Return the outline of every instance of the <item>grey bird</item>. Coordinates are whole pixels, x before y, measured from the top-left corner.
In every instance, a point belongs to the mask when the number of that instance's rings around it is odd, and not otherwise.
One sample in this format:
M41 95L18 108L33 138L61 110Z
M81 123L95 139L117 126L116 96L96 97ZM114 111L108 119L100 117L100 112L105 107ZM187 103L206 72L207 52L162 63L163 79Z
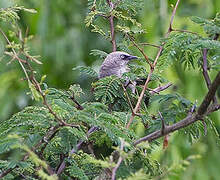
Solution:
M129 67L127 65L129 61L134 59L138 59L138 57L134 56L131 55L125 52L117 51L109 54L108 55L105 59L101 66L100 70L99 71L99 78L103 78L107 76L115 75L121 78L124 73L130 71ZM127 85L130 87L132 91L132 93L135 93L135 90L136 82L130 82L132 83L128 85L129 82L129 80L128 79L125 85L126 87Z

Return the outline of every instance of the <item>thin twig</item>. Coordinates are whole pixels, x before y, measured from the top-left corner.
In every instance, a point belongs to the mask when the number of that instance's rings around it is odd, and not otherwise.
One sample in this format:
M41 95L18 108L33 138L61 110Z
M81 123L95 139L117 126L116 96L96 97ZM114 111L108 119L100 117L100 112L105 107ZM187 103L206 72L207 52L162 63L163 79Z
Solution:
M173 21L176 13L177 8L179 4L180 0L177 0L176 4L173 10L170 22L168 31L165 37L167 38L172 30Z
M139 50L144 57L147 62L150 66L152 69L152 64L149 59L149 58L146 54L143 49L139 47L137 43L136 44L133 38L133 37L128 34L126 34L135 47Z
M122 83L122 87L124 92L129 104L132 114L134 113L132 104L127 92L123 84Z
M196 32L194 32L186 30L177 29L173 29L171 30L177 32L181 32L188 33L198 35Z
M114 15L111 14L109 17L110 28L111 38L112 47L112 51L115 52L117 48L115 36L114 20ZM111 12L115 7L115 5L113 4L111 0L106 0L108 4L111 9Z
M155 45L150 43L138 43L138 45L147 46L151 46L156 48L160 48L160 46L159 45Z
M71 97L70 95L70 99L76 104L76 108L79 110L83 110L84 109L80 104L75 98L74 93L73 93Z
M36 151L36 149L40 147L42 144L46 142L46 143L43 147L40 152L40 156L41 155L49 142L55 135L57 132L59 127L64 126L79 127L79 125L69 124L65 122L56 115L58 114L55 113L47 102L46 97L46 95L42 90L39 83L35 78L34 73L34 71L31 66L29 62L21 59L18 54L13 47L12 49L11 47L13 54L8 54L11 55L13 59L14 58L17 59L28 81L29 87L32 83L34 85L36 89L40 94L41 95L43 100L43 104L46 106L49 111L59 123L59 125L50 128L50 129L47 134L43 137L41 141L32 148L31 151ZM14 169L18 167L16 166L15 168L11 168L5 171L0 174L0 178L5 176L9 173ZM9 45L12 46L11 43L4 32L3 32L0 27L0 31L3 36L6 40ZM27 55L21 48L20 53L21 51L26 58L31 60L29 55ZM45 170L47 170L49 174L54 174L53 170L48 166L48 169ZM28 158L29 154L28 153L24 156L23 161L24 161ZM22 64L24 61L26 65L27 65L29 69L25 69L24 65ZM29 77L28 72L29 70L31 73L31 75ZM19 37L21 41L22 36L20 35Z
M122 156L120 155L117 162L116 166L114 167L112 171L112 175L111 179L114 180L116 179L116 173L120 165L123 160ZM120 150L123 151L124 146L125 142L122 138L121 141Z
M172 86L172 83L169 83L163 86L160 86L154 89L149 91L149 92L151 95L158 94L160 94L158 93L164 90L165 90L171 86Z
M34 75L34 71L28 61L22 60L21 62L21 58L18 57L17 53L14 48L11 48L13 53L13 58L16 58L18 61L28 81L28 84L30 87L31 83L35 86L35 87L38 92L39 92L43 99L43 104L47 107L49 111L55 118L55 119L63 125L68 126L75 127L79 127L78 125L70 124L69 124L65 122L56 115L56 113L55 113L47 102L45 93L42 90L39 83L38 82L35 78ZM30 78L27 72L27 71L22 63L22 62L26 62L24 63L27 64L31 73L32 73L31 77ZM6 40L9 45L12 46L11 43L4 32L3 32L1 28L0 27L0 32L1 32L3 36ZM22 53L27 57L28 60L29 58L29 56L26 56L26 53Z

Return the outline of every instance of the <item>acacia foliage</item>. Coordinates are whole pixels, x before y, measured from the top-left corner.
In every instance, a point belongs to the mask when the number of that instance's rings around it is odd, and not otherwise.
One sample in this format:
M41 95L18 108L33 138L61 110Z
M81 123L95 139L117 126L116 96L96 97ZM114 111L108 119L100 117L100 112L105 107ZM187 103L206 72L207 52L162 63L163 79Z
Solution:
M140 115L136 116L130 128L125 128L132 114L128 100L122 86L127 77L132 80L148 76L147 63L143 60L137 64L130 65L132 70L121 79L114 76L107 77L93 82L94 98L93 102L80 102L81 108L76 108L80 96L86 96L79 85L74 84L67 90L60 90L48 87L45 83L45 75L39 84L42 88L47 102L56 116L49 110L47 105L30 106L15 114L8 120L1 122L0 131L1 138L0 143L0 173L12 169L3 179L25 178L30 179L58 179L57 173L61 162L65 162L66 167L59 176L63 179L75 178L84 179L104 178L107 170L113 168L118 155L115 150L125 159L117 171L117 178L126 179L144 179L151 178L177 171L182 171L193 159L200 158L196 156L191 156L180 162L178 166L168 168L162 167L158 161L151 157L151 153L156 146L160 145L160 141L156 141L150 144L144 143L134 147L133 142L139 138L139 129L144 130L142 135L147 135L161 128L161 117L155 112L160 111L167 124L172 125L185 117L194 104L177 93L151 94L146 91L145 96L149 102L141 103ZM219 41L213 40L214 35L219 34L220 24L220 17L218 13L213 21L207 20L193 16L192 21L203 26L208 36L204 37L200 35L187 32L171 32L171 36L161 40L161 45L165 43L163 52L160 58L156 73L152 74L151 81L152 87L167 82L160 74L164 67L170 65L176 60L187 68L201 69L202 54L201 50L205 48L210 50L208 61L209 70L219 70L219 56L217 56L220 46ZM88 15L85 21L87 26L93 26L92 32L97 32L109 39L110 35L108 30L102 29L101 24L97 19L113 15L117 20L116 31L124 38L117 41L121 50L127 49L130 42L126 35L136 36L144 32L135 17L141 6L138 1L127 0L119 3L116 9L111 9L105 0L95 1L90 0L88 4ZM11 46L6 46L6 55L15 56L13 48L17 53L26 46L24 51L34 63L40 64L34 56L30 56L26 43L30 38L23 42L19 41L19 29L13 25L12 41ZM0 19L15 24L19 17L17 13L20 10L28 10L18 6L7 9L0 10ZM205 129L201 122L183 130L187 135L190 142L200 137ZM36 101L43 101L44 98L30 80L28 82L31 94ZM85 67L80 67L73 69L96 78L97 74L93 69ZM134 95L128 89L128 94L134 106L137 101L138 95ZM213 121L207 120L208 129L217 133ZM102 58L107 54L99 50L95 50L91 53ZM97 127L98 131L88 134L90 127ZM48 138L48 133L53 128L57 130ZM121 141L125 141L124 150L120 150ZM62 119L68 124L60 125L58 119ZM79 142L84 142L81 149L77 149ZM78 125L74 128L71 124ZM136 87L140 91L141 87ZM154 105L156 109L150 107ZM74 149L76 153L71 153ZM51 173L51 168L55 174Z

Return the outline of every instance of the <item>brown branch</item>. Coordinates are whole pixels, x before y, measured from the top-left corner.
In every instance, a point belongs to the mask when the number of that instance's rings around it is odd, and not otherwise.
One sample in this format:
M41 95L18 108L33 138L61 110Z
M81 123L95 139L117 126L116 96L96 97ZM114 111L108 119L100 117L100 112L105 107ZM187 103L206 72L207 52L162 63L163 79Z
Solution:
M128 34L126 34L135 47L139 50L144 57L147 62L150 66L152 69L153 66L149 59L149 58L144 51L144 50L139 47L138 44L136 44L133 38L133 37Z
M218 87L220 84L220 71L211 85L210 88L210 89L203 101L198 110L196 114L189 113L187 117L180 121L170 126L166 126L164 133L163 135L161 131L161 130L156 131L142 138L141 138L134 142L134 144L135 146L145 141L151 141L159 138L170 133L175 131L186 127L195 122L204 118L204 116L209 115L207 114L211 112L207 110L216 92ZM219 109L219 104L218 106L215 110Z
M58 130L60 126L54 126L56 127L52 127L51 132L50 131L49 136L45 137L42 139L45 143L41 149L39 153L37 153L42 159L43 153L49 143L55 136L59 130Z
M176 4L172 13L170 21L169 28L167 32L165 37L167 38L172 30L173 21L176 13L177 8L179 4L180 0L177 0Z
M69 124L67 123L57 116L57 115L52 109L50 105L48 104L45 93L42 90L39 83L37 81L33 75L31 78L32 82L34 85L37 91L39 92L43 99L43 103L47 108L49 111L60 124L61 125L66 126L75 127L79 128L79 125L71 124Z
M163 86L160 86L154 89L149 91L149 92L151 95L158 94L160 94L158 93L164 90L165 90L171 86L172 86L172 83L169 83Z
M121 84L126 97L128 101L128 103L130 107L132 114L134 113L132 104L127 92L126 89L123 84Z
M111 40L112 46L112 51L115 52L117 48L115 36L114 20L114 15L111 14L109 17L110 29ZM112 2L111 0L106 0L107 2L107 3L111 9L111 12L115 7L115 6Z
M114 17L112 14L109 18L111 33L111 39L112 47L112 51L115 52L117 48L116 43L115 37L114 22Z
M74 127L79 127L78 125L70 124L69 124L65 122L56 115L56 113L55 113L47 102L45 93L42 90L39 83L35 78L34 73L34 71L29 62L21 59L22 58L19 58L17 53L14 48L11 48L13 53L12 58L16 58L18 61L28 81L28 83L32 83L35 87L38 92L39 92L43 99L43 103L58 122L62 125ZM11 42L9 40L4 32L3 32L0 27L0 31L3 36L6 40L9 45L12 46ZM27 71L22 63L22 62L26 62L24 63L28 66L30 73L31 71L31 76L28 75ZM23 55L28 59L30 59L30 56L26 54L22 49Z
M211 81L208 74L208 70L207 59L207 51L208 51L205 47L202 51L203 55L203 67L202 65L203 71L203 75L205 79L208 89L209 89L211 85Z
M116 178L116 173L120 165L123 160L122 156L120 155L117 162L116 166L114 167L112 171L112 175L111 180L115 180ZM123 139L121 141L120 150L123 151L124 145L125 143Z
M196 32L194 32L186 30L177 29L173 29L171 30L177 32L181 32L188 33L198 35Z
M70 99L76 104L76 108L79 110L83 110L84 109L80 104L75 98L74 93L73 93L71 97L70 95Z
M16 168L10 168L6 170L2 172L1 171L0 178L2 178L8 174L13 170Z

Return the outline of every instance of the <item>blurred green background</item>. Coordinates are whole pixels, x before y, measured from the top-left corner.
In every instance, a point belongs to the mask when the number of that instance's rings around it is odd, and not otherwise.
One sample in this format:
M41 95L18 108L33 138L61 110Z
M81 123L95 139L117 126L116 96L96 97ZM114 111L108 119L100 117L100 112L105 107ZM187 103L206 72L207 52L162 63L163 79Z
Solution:
M43 65L36 66L35 69L41 75L47 74L46 81L49 87L53 87L63 89L67 89L72 83L80 83L85 92L90 92L90 85L91 81L88 77L80 76L71 69L77 65L92 66L95 70L101 64L102 60L89 54L92 49L98 49L110 53L112 48L110 42L95 33L92 33L85 27L84 20L87 13L87 0L0 0L0 8L5 8L17 4L36 9L39 13L32 14L21 12L20 26L24 29L29 28L30 34L34 34L34 38L29 44L32 54L40 55ZM170 138L170 143L168 149L164 151L161 147L157 147L153 153L154 157L161 160L161 162L169 166L177 164L190 155L201 155L200 159L194 160L184 173L170 175L168 179L219 179L220 175L220 148L213 134L208 132L207 136L202 137L200 140L194 142L191 147L184 135L174 133ZM6 120L14 113L19 111L24 107L34 103L26 93L29 91L25 82L21 80L23 74L18 65L14 63L7 65L8 59L5 57L1 59L0 66L0 121ZM138 16L138 20L142 23L147 32L140 40L142 42L148 42L158 44L163 36L167 29L172 8L175 4L176 0L144 0L145 6ZM200 71L190 70L185 71L180 65L174 64L167 69L164 73L168 80L175 84L175 89L185 97L193 102L197 100L199 104L207 91L207 89ZM202 28L192 23L189 18L191 16L199 16L205 18L214 18L220 7L220 0L181 0L174 22L174 28L179 29L187 29L204 35ZM212 115L211 119L216 123L218 131L220 128L220 114L217 112ZM155 48L146 47L145 50L150 57L154 57L156 52ZM0 56L3 55L5 41L0 37ZM0 23L0 26L7 32L9 27L5 23ZM217 72L211 72L212 80ZM141 55L136 50L133 54Z

